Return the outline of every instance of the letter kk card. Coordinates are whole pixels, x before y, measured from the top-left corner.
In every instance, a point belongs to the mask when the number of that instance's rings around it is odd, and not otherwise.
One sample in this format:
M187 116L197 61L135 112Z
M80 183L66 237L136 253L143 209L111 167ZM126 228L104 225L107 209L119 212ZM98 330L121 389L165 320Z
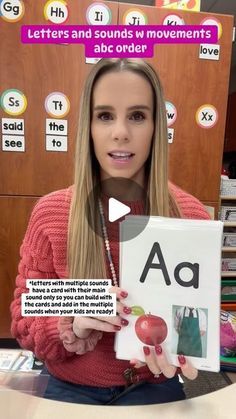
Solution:
M222 221L180 219L157 217L150 217L148 221L146 217L140 216L128 216L120 224L120 286L128 292L128 296L125 302L132 310L132 314L126 316L130 324L116 333L115 348L117 358L128 360L134 358L144 361L143 346L149 346L152 351L155 345L161 345L170 363L178 366L178 355L182 354L189 358L194 367L199 369L218 372L220 368L220 300L221 278L221 252L223 225ZM141 231L139 223L147 223L142 232L135 237L135 231Z

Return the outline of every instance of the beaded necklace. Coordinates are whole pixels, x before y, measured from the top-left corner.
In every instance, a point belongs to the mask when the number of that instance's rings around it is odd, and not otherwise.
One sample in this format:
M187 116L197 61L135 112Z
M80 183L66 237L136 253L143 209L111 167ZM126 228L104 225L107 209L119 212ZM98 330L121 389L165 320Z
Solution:
M110 244L107 231L105 220L105 217L101 200L99 198L99 208L100 216L102 227L102 232L106 250L107 255L111 272L113 283L114 285L118 287L118 283L116 274L113 262L111 253Z
M105 217L101 200L99 199L98 204L99 202L99 208L100 216L102 227L102 232L106 250L109 263L112 276L113 284L118 287L118 283L113 262L110 248L110 244L109 240L105 221ZM126 387L128 387L131 385L137 384L139 381L139 374L138 376L136 369L133 367L129 367L131 368L127 368L123 373L123 376L126 381Z

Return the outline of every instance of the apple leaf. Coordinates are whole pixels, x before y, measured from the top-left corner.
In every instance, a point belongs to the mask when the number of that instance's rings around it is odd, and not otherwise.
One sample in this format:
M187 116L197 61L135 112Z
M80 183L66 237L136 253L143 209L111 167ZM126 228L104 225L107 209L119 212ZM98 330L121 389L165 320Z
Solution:
M144 314L145 314L145 313L144 309L140 306L132 306L131 309L132 309L131 314L136 316L140 316Z

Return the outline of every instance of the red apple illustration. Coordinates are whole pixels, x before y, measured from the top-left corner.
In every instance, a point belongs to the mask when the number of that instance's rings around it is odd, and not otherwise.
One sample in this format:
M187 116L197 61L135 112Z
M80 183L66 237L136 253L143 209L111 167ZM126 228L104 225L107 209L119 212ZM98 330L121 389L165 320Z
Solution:
M148 345L154 346L163 342L166 338L168 330L166 323L162 318L155 315L149 314L145 314L140 316L139 316L135 324L135 331L138 338L144 343Z

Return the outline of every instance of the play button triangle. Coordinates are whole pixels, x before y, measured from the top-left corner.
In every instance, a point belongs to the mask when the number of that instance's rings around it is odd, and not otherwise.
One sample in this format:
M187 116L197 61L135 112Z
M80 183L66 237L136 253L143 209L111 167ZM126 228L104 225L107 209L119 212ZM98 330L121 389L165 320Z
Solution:
M109 198L108 209L108 217L110 222L113 222L126 215L131 211L130 207L126 205L114 198Z

